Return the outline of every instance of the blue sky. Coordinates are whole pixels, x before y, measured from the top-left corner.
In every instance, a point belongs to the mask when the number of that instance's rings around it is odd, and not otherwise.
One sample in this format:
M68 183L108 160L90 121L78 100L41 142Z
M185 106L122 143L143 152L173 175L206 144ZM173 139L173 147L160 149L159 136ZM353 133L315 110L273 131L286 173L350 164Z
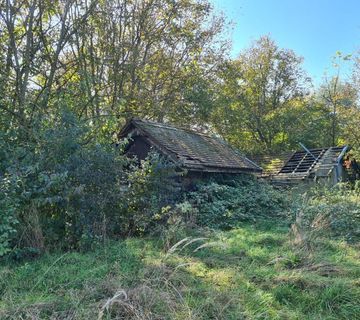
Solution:
M265 34L269 34L281 47L292 49L299 55L304 57L304 68L313 79L315 84L319 84L323 78L324 72L328 69L327 73L332 74L331 61L337 50L345 54L350 54L360 49L360 0L249 0L210 0L217 11L222 11L229 20L233 21L235 25L231 35L233 44L232 56L236 57L242 49L248 47L252 41ZM346 77L350 72L349 62L342 65L342 74Z

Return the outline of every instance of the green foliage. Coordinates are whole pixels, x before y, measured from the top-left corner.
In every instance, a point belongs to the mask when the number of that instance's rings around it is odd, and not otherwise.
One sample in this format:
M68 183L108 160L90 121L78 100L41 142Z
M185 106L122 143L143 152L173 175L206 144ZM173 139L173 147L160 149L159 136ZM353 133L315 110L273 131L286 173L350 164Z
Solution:
M16 258L27 255L25 251L35 249L41 251L47 248L55 248L69 249L73 248L90 249L95 244L108 238L135 235L161 231L175 211L173 210L181 195L181 187L175 165L154 153L139 164L123 155L123 144L116 147L103 138L104 143L98 143L93 138L89 126L80 123L72 113L65 111L50 126L45 123L44 127L36 132L36 140L24 143L18 141L13 146L6 149L7 156L3 158L1 164L4 169L4 175L1 179L1 195L0 202L2 206L1 216L2 220L0 241L1 255L8 253L13 249L12 256Z
M272 219L280 216L284 216L284 210L287 205L286 197L266 183L261 182L251 176L245 176L232 180L230 179L221 183L214 182L199 185L196 191L192 192L188 195L188 200L193 206L196 213L196 220L199 225L224 229L236 227L243 221L254 221Z
M3 211L2 212L3 224L2 243L9 247L11 241L13 246L38 248L41 250L50 245L73 247L81 246L94 240L100 240L107 234L113 232L115 227L121 222L120 211L122 204L121 186L125 177L124 167L129 161L109 144L103 145L95 143L91 138L87 127L79 123L71 113L63 112L50 128L43 123L44 129L37 128L36 140L22 142L19 136L17 143L7 148L7 157L2 158L2 165L6 169L1 181ZM18 238L14 239L14 225L16 221L20 222L16 226Z
M203 100L209 91L210 82L216 78L216 68L226 55L228 42L222 35L225 26L223 17L215 13L208 0L182 0L126 1L120 2L115 0L101 1L92 0L85 3L39 2L32 3L8 2L0 5L3 13L0 18L0 70L0 108L12 122L14 126L32 126L39 116L56 114L59 99L66 100L68 108L81 119L91 118L93 122L105 121L105 127L111 126L111 117L116 118L118 124L134 115L162 120L166 118L178 122L194 118L201 119L206 113L207 104Z
M348 144L352 148L351 152L353 157L359 161L360 157L360 135L358 130L360 123L360 110L358 105L354 105L351 107L345 107L347 108L339 107L339 115L337 120L339 123L340 129L337 133L342 144Z
M128 232L132 234L142 234L150 230L154 230L159 225L166 223L172 212L172 206L181 198L181 185L178 179L181 173L176 171L176 166L157 153L150 153L148 157L138 166L133 167L127 176L127 180L128 186L124 196L126 215L129 221Z
M238 59L226 63L218 73L222 80L219 90L219 100L213 114L213 122L217 130L231 143L250 153L264 153L276 152L293 146L289 146L289 136L300 124L301 117L296 117L295 121L288 121L292 113L297 109L304 109L304 103L309 85L309 81L302 67L302 59L290 50L279 48L277 44L267 36L265 36L254 42L252 46L241 53Z
M12 240L16 237L17 231L17 226L19 222L16 216L17 203L12 199L14 195L9 192L11 190L10 181L5 177L0 180L0 257L4 255L9 252L11 248L11 244Z
M316 188L303 195L295 206L294 210L300 220L302 231L306 233L307 237L311 240L319 238L334 238L343 239L350 242L358 242L360 239L360 195L357 189L352 189L348 184L337 184L333 189L325 188Z

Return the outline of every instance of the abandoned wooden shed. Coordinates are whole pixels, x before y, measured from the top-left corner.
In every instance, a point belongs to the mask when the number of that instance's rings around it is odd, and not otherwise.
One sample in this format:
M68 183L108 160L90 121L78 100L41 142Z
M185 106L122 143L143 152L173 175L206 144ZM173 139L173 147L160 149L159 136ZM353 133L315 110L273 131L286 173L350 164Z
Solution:
M190 130L176 127L172 125L137 119L131 119L124 127L119 134L119 138L131 137L125 151L130 156L135 156L141 160L146 158L151 149L160 153L179 166L179 168L184 169L189 173L186 175L195 178L220 174L246 174L261 173L262 169L252 161L230 146L224 141L216 137L214 137Z
M339 182L347 181L351 174L349 169L354 166L355 163L346 164L346 156L349 149L348 145L347 146L334 147L309 149L298 150L290 154L285 153L278 156L257 158L257 160L264 167L261 177L269 180L276 184L296 184L300 182L313 182L315 181L333 185Z

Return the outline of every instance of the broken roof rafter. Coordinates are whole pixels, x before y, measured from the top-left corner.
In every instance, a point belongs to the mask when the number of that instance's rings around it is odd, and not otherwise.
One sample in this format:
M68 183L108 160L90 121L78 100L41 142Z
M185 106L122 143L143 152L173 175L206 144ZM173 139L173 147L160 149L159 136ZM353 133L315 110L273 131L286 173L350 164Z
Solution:
M308 152L303 150L294 152L284 165L280 170L278 174L286 176L295 176L297 175L305 177L309 175L317 166L317 165L322 163L325 157L329 157L327 156L338 158L340 154L343 155L346 151L348 147L346 146L339 146L341 147L318 148L309 150L311 154Z

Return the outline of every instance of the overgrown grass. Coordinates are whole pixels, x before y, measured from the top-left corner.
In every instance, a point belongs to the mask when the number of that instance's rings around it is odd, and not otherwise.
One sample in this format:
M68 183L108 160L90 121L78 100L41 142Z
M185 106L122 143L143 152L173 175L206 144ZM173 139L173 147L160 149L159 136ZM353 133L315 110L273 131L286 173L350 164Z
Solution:
M15 264L4 263L0 270L0 319L204 319L360 319L360 249L358 245L334 240L322 240L310 253L296 248L291 244L288 227L269 225L252 225L248 224L234 230L225 232L203 231L188 234L188 239L169 249L165 249L162 241L158 239L130 239L110 243L90 253L72 252L46 255L36 260Z

